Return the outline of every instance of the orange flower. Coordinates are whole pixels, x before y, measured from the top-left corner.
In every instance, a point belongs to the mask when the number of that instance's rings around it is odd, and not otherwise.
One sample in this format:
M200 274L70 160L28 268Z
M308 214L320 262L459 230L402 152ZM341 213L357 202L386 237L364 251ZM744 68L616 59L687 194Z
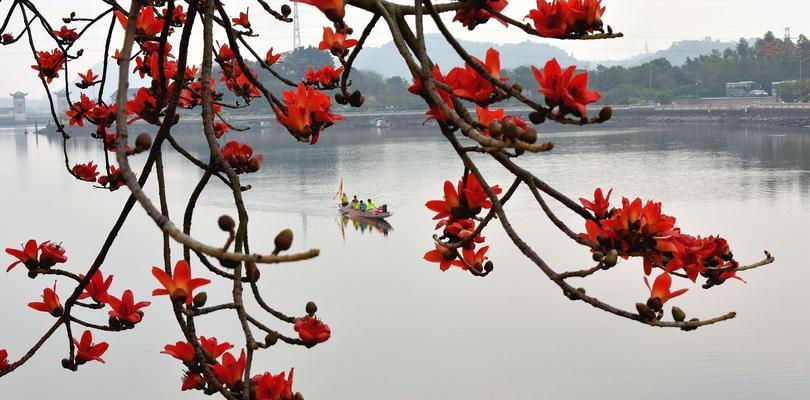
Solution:
M76 84L79 88L83 89L94 85L98 83L96 79L100 76L94 74L92 69L88 69L84 75L80 71L78 74L82 81Z
M345 7L344 0L292 0L294 1L311 5L316 7L328 17L332 22L341 22L345 16Z
M173 277L168 275L165 271L157 267L153 267L152 273L160 282L165 287L162 289L156 289L152 291L152 296L169 295L173 301L184 301L187 305L191 304L193 297L193 290L197 288L209 284L210 280L202 278L191 278L191 272L189 264L185 260L181 260L176 263L174 270Z
M229 352L224 353L221 363L213 365L211 369L218 381L229 388L235 388L240 386L246 365L246 359L245 352L243 349L238 360Z
M281 57L281 54L273 54L273 48L271 47L268 51L265 58L265 63L269 66L274 64L278 62L278 61Z
M59 72L64 66L64 54L60 49L55 49L50 52L42 51L37 53L38 64L30 66L33 69L39 71L39 77L47 80L47 83L51 83L52 80L59 77Z
M283 93L287 110L283 110L277 106L274 107L278 122L285 126L290 133L298 139L313 144L317 143L321 130L333 125L336 121L345 119L344 117L330 113L331 101L329 96L300 82L297 90L291 90Z
M249 20L249 17L247 12L240 12L239 17L237 18L232 18L232 21L234 25L243 27L243 28L247 29L251 29L251 24Z
M109 347L108 343L104 342L96 344L92 344L92 333L87 329L82 335L80 341L73 339L73 341L77 348L76 363L79 365L83 364L89 361L97 361L103 363L105 362L101 357Z
M677 290L674 292L670 292L672 282L672 278L670 274L665 272L657 276L651 288L646 275L644 278L645 283L650 290L650 299L659 299L662 305L668 301L668 300L681 295L689 290L686 288Z
M337 57L353 46L357 45L358 41L354 39L347 39L347 34L339 33L335 33L333 29L328 27L324 27L323 34L323 39L319 45L319 50L328 50Z
M139 15L136 24L136 35L142 36L153 37L157 36L162 30L165 22L161 17L160 19L156 17L153 9L151 6L143 6ZM126 29L128 22L127 16L122 11L116 11L115 14L123 28Z
M49 288L45 288L42 295L43 301L41 302L31 302L27 305L33 309L40 311L49 313L55 317L59 317L63 314L63 309L58 296L55 291L56 289L56 283L55 281L53 289Z

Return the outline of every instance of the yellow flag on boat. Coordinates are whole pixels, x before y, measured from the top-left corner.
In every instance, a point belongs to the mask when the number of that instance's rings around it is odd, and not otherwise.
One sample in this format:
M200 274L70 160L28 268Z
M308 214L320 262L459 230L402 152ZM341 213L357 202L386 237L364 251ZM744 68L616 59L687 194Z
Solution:
M337 199L343 192L343 178L341 177L338 190L334 197L333 196L333 200Z

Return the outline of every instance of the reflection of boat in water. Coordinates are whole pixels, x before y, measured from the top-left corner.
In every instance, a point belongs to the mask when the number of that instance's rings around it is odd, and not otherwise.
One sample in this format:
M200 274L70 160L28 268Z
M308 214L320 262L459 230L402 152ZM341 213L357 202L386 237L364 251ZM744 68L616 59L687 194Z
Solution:
M351 222L354 229L363 233L374 230L379 232L386 236L393 230L392 225L383 219L371 219L360 217L353 217L347 214L342 214L341 219L341 232L343 235L343 229Z
M391 216L393 213L388 211L386 206L382 206L382 211L369 212L356 210L352 209L351 206L339 206L341 213L350 217L351 218L359 218L371 220L382 220Z

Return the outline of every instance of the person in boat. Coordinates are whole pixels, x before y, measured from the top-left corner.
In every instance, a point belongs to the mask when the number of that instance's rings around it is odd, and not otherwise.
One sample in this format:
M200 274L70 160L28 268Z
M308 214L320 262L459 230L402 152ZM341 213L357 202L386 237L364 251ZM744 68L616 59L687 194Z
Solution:
M367 209L367 205L363 202L365 201L360 200L359 205L359 209L361 212L365 212Z
M351 208L354 210L359 210L359 202L356 195L355 195L351 203Z
M367 199L366 207L366 211L371 212L375 212L377 207L376 206L372 201L371 199Z
M345 194L347 193L342 193L341 198L341 204L344 208L345 207L349 204L348 196Z

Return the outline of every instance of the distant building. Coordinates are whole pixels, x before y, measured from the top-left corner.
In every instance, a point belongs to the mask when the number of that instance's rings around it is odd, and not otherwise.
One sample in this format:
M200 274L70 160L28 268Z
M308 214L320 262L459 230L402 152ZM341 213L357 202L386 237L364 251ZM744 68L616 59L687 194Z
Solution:
M732 82L726 83L726 97L747 97L751 96L751 91L758 91L762 90L762 86L758 83L753 81L745 81L741 82Z
M0 123L5 124L13 124L25 122L27 119L25 98L28 94L18 91L9 95L13 98L13 106L6 108L0 108Z

